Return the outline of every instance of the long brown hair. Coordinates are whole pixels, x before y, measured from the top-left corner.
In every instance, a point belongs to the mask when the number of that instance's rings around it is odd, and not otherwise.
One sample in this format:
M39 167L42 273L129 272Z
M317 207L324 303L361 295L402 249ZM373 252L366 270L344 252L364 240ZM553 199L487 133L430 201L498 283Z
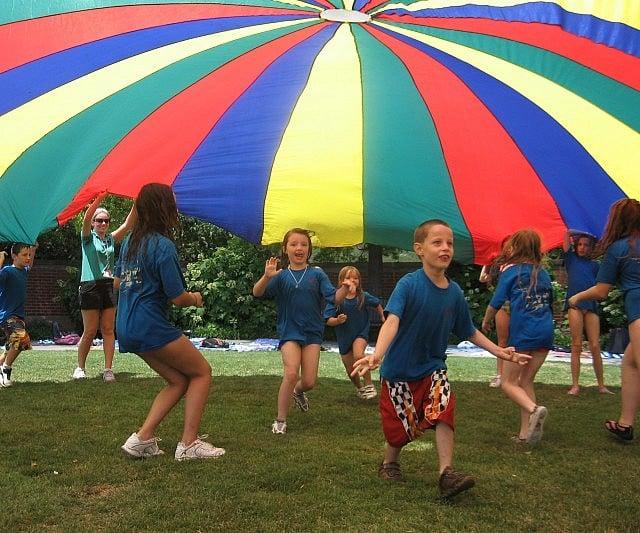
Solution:
M528 263L533 265L531 274L529 287L527 290L527 296L536 288L538 275L541 268L542 261L541 240L540 236L537 231L530 229L524 229L516 232L510 237L505 245L506 252L505 257L505 264L509 264Z
M312 246L311 235L309 231L305 229L299 228L293 228L286 232L283 238L281 246L281 263L283 266L283 268L288 266L289 262L288 257L286 250L287 244L289 239L292 234L297 234L304 235L308 239L309 249L307 260L308 262L312 254Z
M354 266L344 266L340 271L338 277L338 286L341 286L345 279L351 274L355 274L360 281L356 290L356 296L358 304L358 308L362 309L365 300L364 293L361 285L362 281L361 275L358 269Z
M597 247L597 255L602 255L608 247L618 240L625 237L629 237L629 244L633 249L634 243L640 236L640 203L637 199L625 198L614 202L610 209L608 218L603 235Z
M152 233L158 233L172 240L175 232L179 227L178 213L174 193L168 185L157 183L149 183L142 187L136 199L135 203L137 214L137 220L131 234L125 259L130 260L146 246L146 237Z

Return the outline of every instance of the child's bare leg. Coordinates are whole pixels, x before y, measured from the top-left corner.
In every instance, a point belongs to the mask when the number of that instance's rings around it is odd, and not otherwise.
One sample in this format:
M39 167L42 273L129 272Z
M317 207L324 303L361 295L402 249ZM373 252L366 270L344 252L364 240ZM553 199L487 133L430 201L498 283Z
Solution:
M351 371L353 370L353 366L355 359L352 351L351 351L341 357L347 375L350 379L353 384L357 389L361 389L361 381L359 375L351 376Z
M633 426L640 402L640 319L633 321L629 326L630 342L625 351L622 364L622 406L619 420L619 424L626 426Z
M277 408L278 412L277 419L282 421L286 420L289 407L295 385L298 380L302 353L302 349L296 342L288 341L282 345L281 350L283 365L283 379L280 386L278 395Z
M592 362L596 378L600 392L609 392L604 383L604 372L599 339L600 333L600 323L599 316L595 313L587 312L584 317L584 323L586 335L589 344L589 348L592 356Z
M402 448L397 448L392 446L388 443L386 443L384 456L383 463L385 464L397 462L399 458Z
M13 363L21 352L23 350L14 348L10 348L10 349L6 351L4 355L5 355L3 363L5 365L8 367L11 367Z
M441 475L445 468L452 465L453 460L454 440L454 430L447 424L443 422L438 422L435 429L436 437L436 444L439 461L439 472Z
M359 337L354 340L353 346L353 355L355 361L364 357L367 346L367 341L364 339ZM372 380L370 371L363 375L365 385L372 385Z
M300 380L296 383L295 390L298 392L304 392L313 389L316 383L317 379L320 354L320 344L310 344L303 347L301 351L301 373Z
M495 322L498 346L503 347L507 347L509 332L510 314L501 309L496 313ZM504 359L497 358L496 366L497 370L497 376L502 376Z
M581 363L580 359L582 348L584 321L583 310L571 308L568 311L568 318L570 331L572 340L571 343L571 363L572 385L568 393L574 395L579 393L579 383L580 367Z

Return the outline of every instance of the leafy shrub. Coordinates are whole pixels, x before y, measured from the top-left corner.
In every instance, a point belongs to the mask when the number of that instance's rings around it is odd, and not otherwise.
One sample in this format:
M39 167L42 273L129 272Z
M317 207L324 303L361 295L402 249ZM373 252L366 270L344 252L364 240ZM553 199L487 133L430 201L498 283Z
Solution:
M80 268L69 266L65 268L69 277L57 281L59 291L56 300L62 303L68 315L72 320L76 331L81 332L83 329L82 319L79 302L78 289L80 282Z
M613 328L626 327L627 321L624 309L623 296L622 292L617 288L613 288L606 299L601 303L601 316L603 323L603 330L608 331Z
M27 317L26 322L26 327L31 339L35 341L52 338L52 323L45 319L38 317Z
M266 259L274 252L269 249L255 246L233 236L226 246L215 249L210 257L199 260L189 264L185 273L188 290L201 292L205 303L204 308L171 308L173 316L179 326L199 336L213 336L225 338L250 338L274 336L276 322L275 307L273 302L257 300L252 295L253 286L263 273Z

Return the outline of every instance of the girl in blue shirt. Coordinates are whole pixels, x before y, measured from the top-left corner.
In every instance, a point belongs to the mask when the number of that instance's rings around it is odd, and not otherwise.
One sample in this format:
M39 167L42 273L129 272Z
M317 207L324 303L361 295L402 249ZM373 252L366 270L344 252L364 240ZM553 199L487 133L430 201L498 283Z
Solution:
M343 286L336 291L324 271L316 267L310 267L309 262L312 251L311 239L308 231L300 228L294 228L285 234L282 244L282 258L285 268L278 268L279 259L273 256L266 261L264 275L254 284L253 295L257 297L275 298L277 305L277 329L284 370L283 379L279 389L277 415L272 425L272 433L277 434L285 434L287 429L286 418L292 396L297 406L303 413L309 410L309 404L305 392L313 388L317 379L320 351L324 328L322 316L322 307L323 298L338 305L344 300L351 282L346 279Z
M175 198L171 188L164 184L152 183L142 187L135 203L138 218L130 236L123 244L116 269L115 288L120 290L117 319L117 329L120 352L135 352L166 381L166 386L157 394L142 426L127 439L121 449L130 456L140 458L161 455L155 435L155 429L184 396L184 421L182 437L175 450L175 460L216 458L224 454L224 449L215 447L197 437L211 382L211 367L204 357L182 333L167 320L167 306L169 302L180 307L203 307L202 295L198 292L186 292L177 253L171 236L178 225L178 215Z
M611 394L604 384L603 369L599 340L600 332L600 324L596 300L585 300L575 308L571 308L565 303L572 340L571 349L571 361L572 385L568 392L569 395L578 395L580 390L579 381L583 335L585 330L600 394ZM599 266L591 257L595 241L593 236L570 230L565 235L563 246L565 266L568 278L567 299L576 294L594 285Z
M336 327L335 331L343 364L348 375L356 388L359 398L370 399L377 397L377 393L372 381L370 371L364 374L364 387L361 383L360 375L351 376L354 362L363 357L369 340L370 321L368 308L375 308L383 324L385 319L383 309L378 298L364 291L361 286L361 276L359 270L353 266L345 266L340 271L338 277L338 284L341 285L346 279L350 279L352 283L351 289L342 304L337 306L332 303L327 304L324 314L328 326Z
M622 364L622 408L618 420L607 420L604 427L615 436L625 442L633 441L633 427L638 408L640 395L640 204L638 200L626 198L615 202L611 207L608 220L598 248L600 252L604 251L604 257L597 276L595 286L572 296L569 300L569 305L575 308L581 301L593 299L600 300L606 297L614 284L618 284L623 292L629 332L630 342L624 353Z
M494 317L505 301L510 301L510 326L508 344L515 347L517 352L529 354L531 359L525 367L505 361L501 386L506 395L520 407L521 419L519 433L513 440L530 444L536 444L541 440L547 409L543 406L537 405L534 387L534 379L553 344L553 336L552 289L550 276L541 266L542 256L540 235L534 230L520 230L512 235L506 246L509 251L505 263L512 266L502 272L493 297L486 311L482 325L483 331L489 331Z

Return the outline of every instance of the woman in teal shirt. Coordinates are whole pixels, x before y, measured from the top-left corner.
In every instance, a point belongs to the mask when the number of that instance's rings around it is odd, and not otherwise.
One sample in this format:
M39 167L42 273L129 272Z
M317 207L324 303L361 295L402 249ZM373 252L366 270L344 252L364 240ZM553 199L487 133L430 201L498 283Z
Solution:
M88 208L84 216L81 234L82 256L82 267L79 291L79 299L83 323L83 333L78 345L78 365L73 374L74 379L86 379L85 367L88 353L99 328L103 339L103 348L105 356L105 368L103 372L103 378L106 383L115 381L112 367L115 345L114 325L115 321L115 299L113 287L113 272L115 260L115 251L114 244L121 241L135 222L136 214L133 207L123 224L113 232L109 232L110 216L107 210L99 206L108 193L104 192L97 196Z

